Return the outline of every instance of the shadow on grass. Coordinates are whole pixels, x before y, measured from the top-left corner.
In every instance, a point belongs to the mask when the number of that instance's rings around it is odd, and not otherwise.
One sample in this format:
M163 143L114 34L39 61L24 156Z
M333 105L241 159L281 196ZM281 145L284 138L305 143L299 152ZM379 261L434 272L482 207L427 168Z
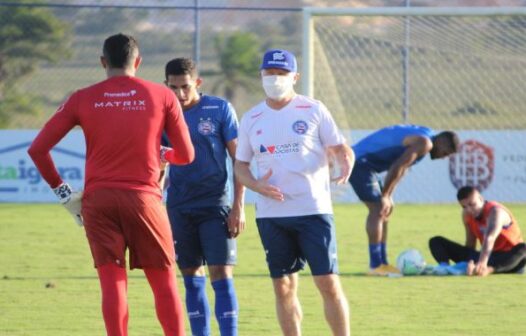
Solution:
M15 276L5 275L0 278L0 281L21 281L44 280L98 280L98 276L95 274L91 275L73 276L52 276L54 275L46 276ZM235 278L270 278L269 274L241 274L233 276ZM136 270L138 271L132 273L128 273L128 279L141 279L145 278L144 274L140 270ZM180 278L180 274L178 272L177 276Z

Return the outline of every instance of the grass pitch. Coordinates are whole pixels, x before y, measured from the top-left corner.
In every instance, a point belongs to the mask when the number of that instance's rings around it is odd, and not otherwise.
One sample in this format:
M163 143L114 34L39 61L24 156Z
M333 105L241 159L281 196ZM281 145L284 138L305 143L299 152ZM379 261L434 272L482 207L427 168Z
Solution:
M351 307L351 323L353 335L518 335L526 333L526 323L523 318L526 301L526 275L495 275L484 278L456 277L434 277L374 278L364 276L368 261L364 221L366 210L362 205L337 205L335 209L338 239L341 279ZM101 315L99 286L83 230L77 227L64 209L57 205L0 204L0 335L79 336L104 335L104 328ZM240 307L239 334L253 336L281 335L274 311L274 298L254 220L253 207L247 209L247 231L238 239L239 259L235 280ZM427 247L427 240L437 233L463 242L464 234L457 205L398 205L390 223L389 256L392 264L403 249L412 247L421 250L428 263L433 263ZM163 335L155 315L152 295L141 270L129 272L130 335L140 336ZM299 292L304 314L303 336L322 336L331 335L324 319L321 299L307 270L301 273ZM526 208L522 205L508 205L526 233ZM208 285L210 303L213 309L213 292ZM218 335L216 322L212 321L213 335ZM179 277L180 294L184 292Z

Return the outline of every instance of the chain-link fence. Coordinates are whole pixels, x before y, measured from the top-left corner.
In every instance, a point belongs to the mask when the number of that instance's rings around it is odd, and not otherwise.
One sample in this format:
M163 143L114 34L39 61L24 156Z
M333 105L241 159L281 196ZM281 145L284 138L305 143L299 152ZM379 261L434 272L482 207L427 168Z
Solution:
M372 9L368 11L355 10L354 14L339 15L337 8L332 15L312 16L313 32L311 40L313 52L313 95L325 102L344 128L371 129L399 122L427 125L437 129L511 129L518 130L526 128L526 99L524 79L526 72L526 11L519 9L505 11L509 14L502 14L502 8L462 10L429 9L425 10L413 9L404 14L404 8L395 10Z
M43 4L26 0L0 5L0 128L39 128L72 91L103 79L105 75L99 64L102 42L107 36L121 31L138 37L144 61L138 75L162 83L165 62L175 57L191 57L197 60L204 80L203 91L230 99L240 115L263 97L257 68L261 54L267 48L285 48L294 51L302 64L302 8L240 7L193 7L190 0L186 6L163 6L97 5L79 5L54 2ZM525 129L526 119L522 111L526 106L523 81L525 65L524 56L526 49L526 16L472 17L425 16L408 18L403 16L324 16L315 18L314 96L327 104L341 127L345 129L373 129L379 126L402 122L421 123L437 128Z
M0 5L0 85L0 129L40 128L60 104L76 89L90 85L105 78L105 74L99 63L103 41L108 36L121 32L137 37L144 60L137 75L158 82L164 81L164 67L167 61L176 57L196 57L204 82L202 88L203 92L225 97L233 103L239 115L263 98L258 69L261 55L268 48L286 48L298 54L301 50L301 9L295 8L230 7L226 8L217 7L167 6L146 7L121 5L117 6L99 5L43 4L26 1Z
M306 14L303 75L306 91L325 102L342 129L352 130L353 143L378 128L398 123L409 123L425 125L437 130L449 129L457 132L461 140L459 153L437 163L425 160L411 171L397 189L397 200L404 202L436 202L452 200L456 188L465 185L475 186L492 198L509 201L523 201L526 182L526 153L522 144L526 142L526 86L523 79L526 75L526 12L523 8L409 8L313 9L310 20ZM344 195L341 199L349 199L351 195Z

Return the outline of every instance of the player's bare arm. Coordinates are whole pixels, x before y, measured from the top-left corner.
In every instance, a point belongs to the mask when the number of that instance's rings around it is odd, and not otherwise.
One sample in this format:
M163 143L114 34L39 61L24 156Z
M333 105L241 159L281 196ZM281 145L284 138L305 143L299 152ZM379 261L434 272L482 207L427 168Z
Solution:
M228 226L229 232L232 238L236 237L244 231L246 222L245 218L244 205L244 201L245 187L237 177L235 170L233 175L234 185L234 190L232 208L230 213L228 217ZM230 157L235 166L235 154L237 146L237 139L233 139L227 143L227 150Z
M284 201L284 196L280 189L273 185L268 182L269 179L272 174L272 169L269 169L269 171L259 179L255 179L250 170L250 163L242 161L236 160L234 164L234 171L237 177L243 185L252 190L264 196L278 201Z
M329 154L333 156L336 160L340 168L340 172L339 176L333 177L332 176L331 181L337 184L346 184L351 174L353 166L354 166L355 158L353 150L346 144L339 144L341 145L331 146L328 148Z
M494 244L502 229L504 225L511 223L511 218L507 212L500 208L496 207L491 210L491 211L488 217L487 224L487 230L483 240L479 259L475 266L474 273L476 275L481 275L483 276L488 274L487 269L488 268L487 264L490 256L493 249Z
M383 195L387 196L391 196L395 188L409 167L420 157L427 154L432 148L432 143L430 139L419 136L409 136L404 139L403 143L406 148L405 152L392 164L386 176L384 183Z
M382 193L382 206L381 215L387 216L391 213L393 204L392 201L392 195L396 186L411 165L420 157L427 154L432 148L432 143L430 139L419 136L409 136L404 139L403 144L407 147L405 151L393 164L388 171L384 183L384 187Z

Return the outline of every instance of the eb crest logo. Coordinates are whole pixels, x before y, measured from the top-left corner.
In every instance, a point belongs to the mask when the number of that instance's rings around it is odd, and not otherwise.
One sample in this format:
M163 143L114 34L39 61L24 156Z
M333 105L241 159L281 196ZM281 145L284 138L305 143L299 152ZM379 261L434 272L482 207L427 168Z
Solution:
M450 179L452 183L457 189L463 186L469 185L475 187L480 191L485 190L492 182L494 174L494 152L492 148L482 143L475 140L467 140L460 145L458 153L449 157L449 169Z

